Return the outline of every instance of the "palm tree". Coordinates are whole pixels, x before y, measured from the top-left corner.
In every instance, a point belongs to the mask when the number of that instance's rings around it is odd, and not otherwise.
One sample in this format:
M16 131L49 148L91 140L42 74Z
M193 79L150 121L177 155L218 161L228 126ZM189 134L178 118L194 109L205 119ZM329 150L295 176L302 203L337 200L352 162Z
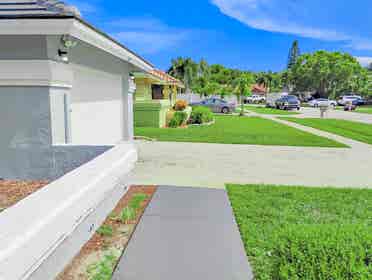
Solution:
M198 66L191 58L187 58L185 59L181 57L172 60L172 65L168 71L168 75L169 74L176 78L180 80L185 84L186 92L187 93L191 93L191 90L196 78L198 70Z
M243 74L234 81L235 89L234 87L234 91L239 101L240 99L241 107L240 116L244 116L244 103L243 98L244 96L248 96L251 94L252 84L254 83L254 79L252 75L253 74L246 73L244 74Z

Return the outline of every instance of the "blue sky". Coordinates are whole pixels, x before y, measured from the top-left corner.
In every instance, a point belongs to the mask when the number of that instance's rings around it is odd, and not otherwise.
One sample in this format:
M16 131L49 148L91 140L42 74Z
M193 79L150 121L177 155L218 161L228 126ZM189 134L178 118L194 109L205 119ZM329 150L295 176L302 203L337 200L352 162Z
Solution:
M278 71L285 68L288 52L293 40L299 40L301 52L310 52L320 49L349 52L360 60L362 64L366 64L372 60L372 0L204 0L174 1L166 0L151 1L147 0L120 1L116 0L67 0L70 4L77 5L86 20L118 40L150 61L159 68L165 70L169 67L171 58L185 56L198 60L204 58L210 63L218 63L229 67L257 71Z

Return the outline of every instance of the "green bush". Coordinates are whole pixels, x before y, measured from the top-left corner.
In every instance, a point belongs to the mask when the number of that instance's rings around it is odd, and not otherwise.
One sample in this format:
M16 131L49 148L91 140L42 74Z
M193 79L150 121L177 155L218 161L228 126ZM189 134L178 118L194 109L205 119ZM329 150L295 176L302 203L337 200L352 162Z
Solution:
M148 196L144 193L136 193L138 194L134 194L129 203L129 207L135 210L136 211L140 209L142 203L146 200Z
M132 208L128 206L123 209L120 214L120 221L123 223L129 223L131 221L135 220L136 216L136 211Z
M278 241L272 255L278 265L273 266L272 279L289 279L293 280L302 279L354 279L363 280L372 279L372 237L371 230L368 226L356 225L339 225L331 224L329 225L296 225L288 226L278 232L279 236Z
M101 235L102 236L106 236L111 237L113 234L113 228L110 226L106 225L102 225L97 231L97 233Z
M169 127L174 128L178 127L182 125L186 122L187 118L187 114L186 112L178 111L174 113L173 117L170 121L168 125Z
M88 278L90 280L110 280L112 277L113 271L116 264L120 256L120 252L117 250L112 250L114 251L106 252L104 256L100 261L89 266L87 270Z
M207 123L213 121L213 114L209 108L198 106L199 107L194 107L191 114L189 122L191 124L200 124Z

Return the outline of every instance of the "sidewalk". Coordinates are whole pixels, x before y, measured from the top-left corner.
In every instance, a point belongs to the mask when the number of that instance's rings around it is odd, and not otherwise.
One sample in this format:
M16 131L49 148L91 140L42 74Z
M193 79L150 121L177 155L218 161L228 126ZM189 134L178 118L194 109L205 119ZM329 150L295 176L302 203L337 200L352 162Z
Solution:
M156 280L203 280L207 279L220 280L232 279L237 280L248 280L253 278L228 198L226 191L214 189L174 187L159 187L137 228L113 276L112 280L143 280L147 279Z

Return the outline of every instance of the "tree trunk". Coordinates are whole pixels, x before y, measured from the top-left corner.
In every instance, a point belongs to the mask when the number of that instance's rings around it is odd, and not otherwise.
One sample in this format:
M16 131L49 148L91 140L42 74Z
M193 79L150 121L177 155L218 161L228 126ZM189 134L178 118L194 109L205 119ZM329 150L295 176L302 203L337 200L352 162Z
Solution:
M241 93L240 98L241 107L240 116L244 116L244 107L243 96Z

